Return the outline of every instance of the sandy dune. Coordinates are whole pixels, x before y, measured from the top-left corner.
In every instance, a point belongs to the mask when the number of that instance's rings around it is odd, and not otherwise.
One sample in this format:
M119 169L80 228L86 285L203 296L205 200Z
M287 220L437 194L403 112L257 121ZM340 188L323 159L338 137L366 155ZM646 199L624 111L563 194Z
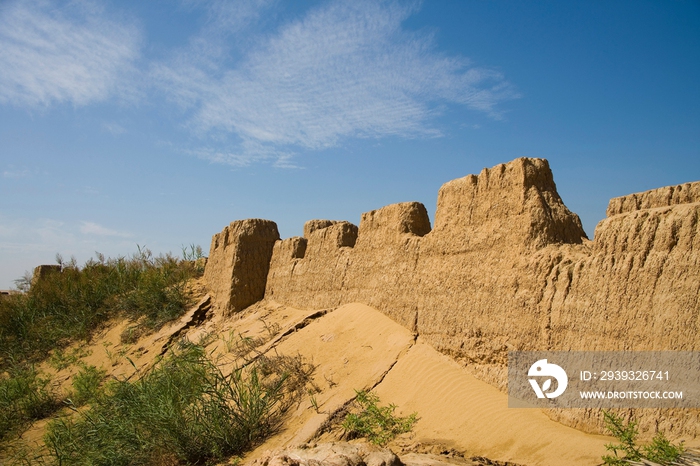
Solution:
M415 343L411 333L378 311L362 304L355 303L343 306L319 318L278 344L275 350L280 354L300 354L317 365L315 381L322 391L315 395L319 408L318 414L307 399L301 403L284 431L252 452L246 459L255 459L266 450L290 447L312 440L316 431L330 414L353 398L355 390L373 388L385 404L393 403L399 406L397 413L405 415L417 410L420 418L410 439L411 443L438 444L464 452L468 456L484 456L494 459L530 465L591 465L599 463L609 437L589 435L553 422L538 409L511 409L507 407L507 396L493 387L475 378L455 362L424 343Z
M424 443L437 442L464 452L466 456L483 456L504 461L512 461L529 465L591 465L600 463L601 456L605 451L604 444L612 441L608 437L587 434L554 422L537 409L518 409L508 408L507 395L493 387L473 377L455 362L426 344L417 343L405 356L401 358L375 390L381 399L399 405L397 412L404 415L417 411L421 418L414 428L416 440Z
M313 439L319 429L329 416L354 398L355 390L370 389L381 381L400 356L408 350L414 341L413 335L407 330L376 310L361 304L351 304L339 308L315 320L305 327L291 334L274 348L275 353L292 356L298 354L316 366L314 382L320 392L312 394L319 411L313 405L311 396L302 402L292 415L283 432L268 441L249 455L251 460L266 450L301 444Z

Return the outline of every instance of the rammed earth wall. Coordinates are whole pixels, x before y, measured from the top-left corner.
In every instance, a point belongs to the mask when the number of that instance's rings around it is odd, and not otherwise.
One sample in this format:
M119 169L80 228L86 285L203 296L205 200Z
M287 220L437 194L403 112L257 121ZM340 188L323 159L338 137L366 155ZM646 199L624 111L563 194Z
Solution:
M418 334L441 351L461 361L479 377L504 389L507 350L700 350L700 222L700 181L612 199L605 219L597 225L594 242L587 240L578 216L568 210L559 196L547 160L523 158L448 182L440 190L433 229L424 206L416 202L396 204L363 214L358 228L349 223L314 219L305 225L304 236L280 240L267 228L258 244L268 248L247 265L232 269L227 258L236 242L250 244L250 234L237 240L234 226L214 237L206 274L220 303L235 311L253 297L242 286L251 267L256 277L265 269L264 297L300 308L326 308L357 301L375 307ZM677 433L700 435L699 411L640 414L643 428L653 420ZM575 427L598 430L600 417L596 411L568 410L549 414ZM222 234L228 238L229 249L222 248ZM250 296L241 302L237 295Z

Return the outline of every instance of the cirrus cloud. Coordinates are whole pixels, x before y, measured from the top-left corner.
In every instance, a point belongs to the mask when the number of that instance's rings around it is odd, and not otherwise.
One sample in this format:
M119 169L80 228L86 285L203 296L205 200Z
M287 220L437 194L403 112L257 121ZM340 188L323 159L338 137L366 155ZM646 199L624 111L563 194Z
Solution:
M87 221L81 222L80 231L82 234L89 235L106 236L110 236L128 238L133 237L133 235L127 232L122 232L111 229L103 226L96 223Z
M117 93L126 94L132 92L132 87L125 77L134 71L134 61L138 58L141 40L139 30L127 22L110 19L101 5L87 1L67 3L36 0L21 0L3 5L0 10L0 102L29 107L46 106L55 103L71 103L78 106L103 101Z
M367 1L348 2L334 1L312 11L302 18L284 25L272 34L260 38L257 45L246 51L238 63L213 69L210 61L203 66L199 50L184 51L169 63L163 62L154 66L152 75L171 98L192 112L189 126L201 135L215 135L214 139L230 138L225 147L210 147L195 150L209 160L236 165L274 158L275 153L288 159L290 152L300 149L320 150L339 145L344 138L377 138L395 136L406 138L440 136L442 131L432 123L444 105L464 106L495 119L502 118L499 102L518 97L513 88L499 72L488 68L475 66L465 58L447 56L437 51L430 35L406 31L401 24L413 13L413 8L394 3Z

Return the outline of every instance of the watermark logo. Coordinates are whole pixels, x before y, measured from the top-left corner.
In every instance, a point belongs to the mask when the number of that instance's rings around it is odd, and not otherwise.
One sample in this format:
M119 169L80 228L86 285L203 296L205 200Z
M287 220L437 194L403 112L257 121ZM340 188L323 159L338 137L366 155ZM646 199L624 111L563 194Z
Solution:
M567 387L568 383L568 377L564 369L557 365L547 362L547 359L542 359L535 362L530 368L528 372L528 377L547 377L543 382L541 386L536 379L528 379L537 397L541 399L546 398L555 398L563 394ZM552 386L552 377L557 381L556 391L548 392Z
M700 408L700 351L508 351L508 405L513 408Z

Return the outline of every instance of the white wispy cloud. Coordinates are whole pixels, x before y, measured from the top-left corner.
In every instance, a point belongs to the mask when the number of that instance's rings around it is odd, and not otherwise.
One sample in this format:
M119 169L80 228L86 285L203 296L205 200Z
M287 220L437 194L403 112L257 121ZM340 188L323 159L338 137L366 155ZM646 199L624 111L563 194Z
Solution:
M113 122L104 122L102 125L102 129L107 132L113 135L114 136L118 136L125 133L126 129L122 126L117 123Z
M86 0L68 3L37 0L17 0L0 5L0 103L8 103L19 106L44 107L54 103L70 103L74 105L83 105L104 100L116 94L123 96L131 92L132 86L126 76L134 72L134 62L139 56L141 39L139 30L126 19L121 21L112 18L100 4Z
M444 129L436 124L436 117L448 106L464 106L496 120L503 116L499 103L518 96L506 79L496 70L472 64L467 58L440 53L430 35L406 30L402 25L418 5L376 0L330 0L312 9L301 18L285 21L271 33L267 28L277 20L272 8L279 0L181 0L185 7L204 12L203 28L189 39L189 46L166 53L167 57L148 64L141 57L142 36L134 21L106 8L99 0L13 0L0 4L0 103L39 109L59 102L80 106L141 93L150 82L185 110L185 126L200 139L185 151L212 162L244 167L261 161L285 168L297 167L294 155L305 150L321 150L340 145L347 138L380 138L390 136L408 138L441 136ZM116 136L125 133L125 128L114 122L105 122L102 129ZM138 67L145 64L148 69L144 74Z
M66 245L75 243L75 236L71 230L64 222L52 219L34 219L8 218L0 214L0 252L25 254L38 251L48 252L53 251L55 254L57 245Z
M271 163L276 167L281 168L300 168L292 162L294 153L290 152L261 143L258 141L248 139L242 141L237 151L220 150L209 148L202 148L185 151L201 159L216 163L224 164L236 167L246 167L258 162L265 161Z
M447 56L437 51L430 36L408 32L401 27L413 9L394 3L363 1L350 2L334 1L312 11L304 18L287 24L270 36L262 39L235 65L227 67L210 62L204 66L185 52L169 63L160 63L153 68L153 76L173 99L193 112L189 126L202 135L220 134L232 136L237 142L234 150L201 149L202 157L217 162L241 166L260 160L287 160L298 149L318 150L335 146L348 137L373 138L396 136L407 138L440 136L440 129L432 124L440 106L447 104L462 105L495 118L501 118L498 102L516 97L511 85L495 70L474 66L465 58Z
M15 169L11 168L3 171L2 174L3 178L8 178L12 179L23 178L29 176L30 172L26 169Z
M127 232L122 232L111 229L108 228L93 222L84 221L81 222L80 231L83 234L87 235L110 236L126 238L132 237L133 235Z
M4 249L15 249L27 251L36 250L49 250L58 251L60 247L74 247L82 243L85 238L81 238L77 233L90 237L91 236L121 238L131 238L135 235L127 232L118 231L105 227L94 222L84 221L77 225L72 225L60 220L50 219L27 219L9 218L0 216L0 252Z
M172 51L168 60L151 64L151 77L159 85L167 87L167 96L186 108L195 105L201 100L202 96L210 93L215 77L225 71L222 65L227 59L234 43L237 49L242 50L252 45L249 33L251 29L271 7L278 3L278 0L183 0L183 4L195 14L203 12L205 19L205 25L198 33L189 38L189 45L182 49Z
M202 8L206 11L207 27L200 35L224 34L222 35L238 34L244 31L257 22L263 13L278 2L278 0L238 0L234 1L226 0L182 0L185 6Z

